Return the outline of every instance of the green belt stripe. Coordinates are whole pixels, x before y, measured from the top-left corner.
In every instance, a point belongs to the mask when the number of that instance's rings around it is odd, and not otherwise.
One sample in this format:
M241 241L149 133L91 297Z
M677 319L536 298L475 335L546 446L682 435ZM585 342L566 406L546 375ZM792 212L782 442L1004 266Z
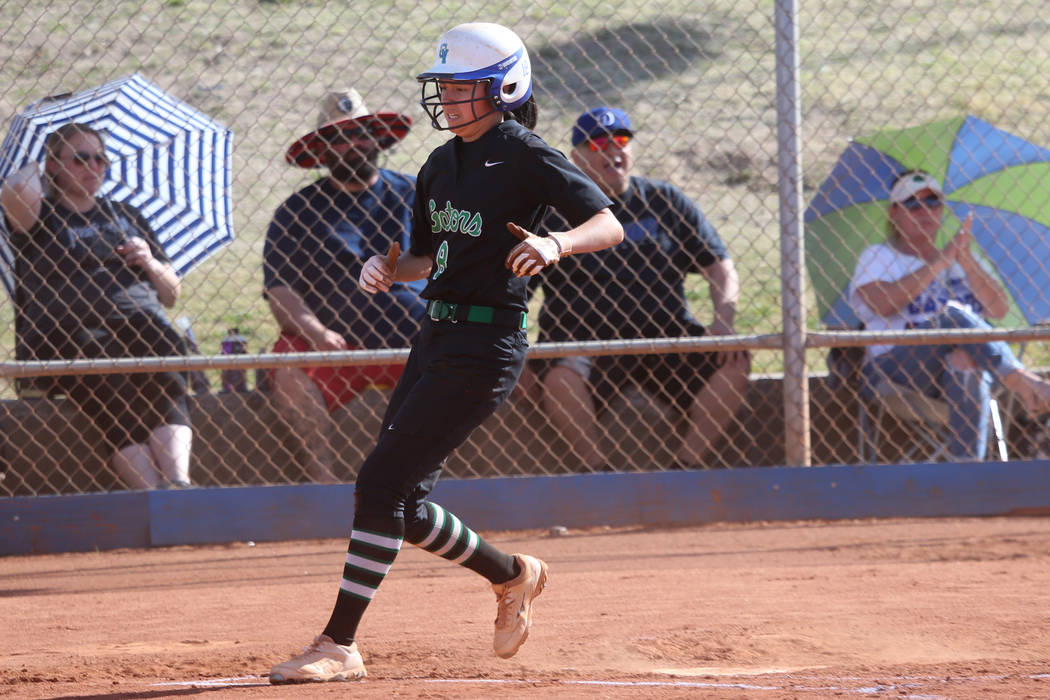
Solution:
M486 306L470 305L467 314L466 320L470 322L488 324L492 324L494 320L495 308ZM433 300L427 304L427 313L432 317L441 320L454 317L455 308L459 305ZM517 325L522 329L527 329L527 312L520 312L520 318Z
M490 324L493 322L494 314L494 309L491 307L474 305L470 307L467 317L468 321L473 322Z

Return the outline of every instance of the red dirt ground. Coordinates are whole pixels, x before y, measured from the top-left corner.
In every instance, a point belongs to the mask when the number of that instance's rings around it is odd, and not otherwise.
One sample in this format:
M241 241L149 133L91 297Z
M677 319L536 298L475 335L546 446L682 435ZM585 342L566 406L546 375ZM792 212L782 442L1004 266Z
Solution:
M264 679L270 665L298 652L327 622L345 552L345 542L332 540L0 558L0 696L15 698L266 698L289 697L433 698L625 698L1040 698L1050 697L1050 518L1014 518L766 523L673 529L596 529L555 537L538 531L487 533L500 548L539 555L549 563L551 580L537 603L533 634L517 656L505 662L490 652L494 595L477 575L406 545L365 618L359 639L370 676L361 682L271 688Z

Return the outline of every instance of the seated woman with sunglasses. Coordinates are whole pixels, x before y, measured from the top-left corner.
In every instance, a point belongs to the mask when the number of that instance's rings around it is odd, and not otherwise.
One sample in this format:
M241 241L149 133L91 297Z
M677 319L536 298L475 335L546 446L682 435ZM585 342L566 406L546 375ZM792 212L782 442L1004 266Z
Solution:
M182 338L166 319L162 306L174 306L181 283L145 218L132 206L96 196L105 180L108 162L101 133L85 125L70 122L47 135L43 179L36 163L27 165L4 181L0 196L15 258L17 327L20 343L37 360L178 355L187 352ZM165 485L188 486L192 434L186 400L186 382L181 371L123 375L111 374L62 377L59 385L98 425L113 452L111 463L128 488L154 488Z
M912 170L897 176L890 189L889 242L868 247L860 256L848 291L852 308L868 330L941 329L990 329L985 318L1000 319L1008 310L1008 297L1000 282L972 255L972 214L964 219L959 230L941 250L935 246L945 204L940 183L928 173ZM1025 368L1004 341L933 345L869 346L865 356L863 393L870 398L878 381L884 378L946 402L949 408L950 452L954 459L983 459L986 453L989 421L990 386L993 377L1014 393L1028 412L1034 415L1050 410L1050 383Z

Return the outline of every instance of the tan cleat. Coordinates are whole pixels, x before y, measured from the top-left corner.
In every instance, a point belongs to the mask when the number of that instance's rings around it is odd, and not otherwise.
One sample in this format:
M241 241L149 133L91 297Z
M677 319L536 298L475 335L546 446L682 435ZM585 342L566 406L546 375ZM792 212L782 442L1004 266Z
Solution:
M520 574L513 580L503 583L493 585L498 604L493 647L496 655L502 658L511 658L527 639L532 621L532 602L544 589L547 579L548 568L546 563L534 557L519 554L514 555L520 569Z
M364 678L367 674L362 659L355 642L348 646L336 644L328 635L321 634L299 655L283 663L274 666L270 671L269 680L271 684L281 684L353 680Z

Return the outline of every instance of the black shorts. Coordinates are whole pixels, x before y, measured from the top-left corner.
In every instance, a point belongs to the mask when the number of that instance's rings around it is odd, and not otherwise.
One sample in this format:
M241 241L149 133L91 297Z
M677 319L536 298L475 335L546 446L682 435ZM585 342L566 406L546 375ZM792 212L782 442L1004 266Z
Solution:
M118 450L129 445L147 443L153 430L162 425L190 425L185 375L177 370L145 373L70 375L59 377L58 385L81 410L92 417L112 449ZM109 320L104 328L75 328L53 333L44 341L36 354L38 359L91 359L185 355L186 347L180 335L166 320L147 314L137 314L125 320Z
M585 357L580 356L529 361L530 366L542 382L550 368L560 365L568 366L586 379L598 415L606 410L611 399L618 394L622 395L626 386L633 385L670 404L683 413L687 413L696 396L718 370L718 352L693 353L626 355Z

